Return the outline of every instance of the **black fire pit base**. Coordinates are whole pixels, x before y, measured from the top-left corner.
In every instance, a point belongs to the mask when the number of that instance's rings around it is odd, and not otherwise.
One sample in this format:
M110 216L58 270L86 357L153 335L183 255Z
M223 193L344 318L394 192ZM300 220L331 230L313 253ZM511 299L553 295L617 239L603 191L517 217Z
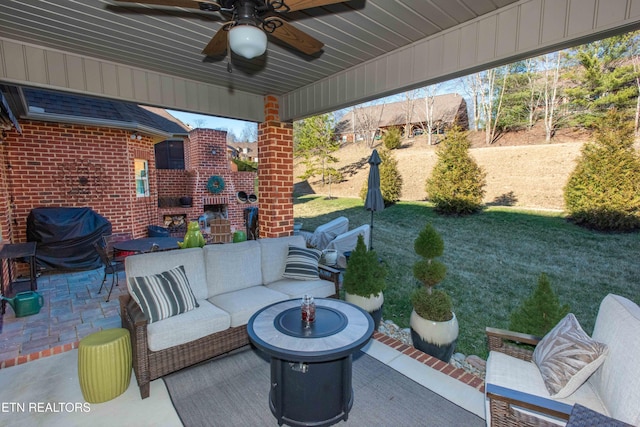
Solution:
M280 425L315 427L330 426L348 418L348 414L353 404L352 375L352 356L351 355L333 361L308 363L300 362L293 362L272 357L271 364L271 377L270 408Z

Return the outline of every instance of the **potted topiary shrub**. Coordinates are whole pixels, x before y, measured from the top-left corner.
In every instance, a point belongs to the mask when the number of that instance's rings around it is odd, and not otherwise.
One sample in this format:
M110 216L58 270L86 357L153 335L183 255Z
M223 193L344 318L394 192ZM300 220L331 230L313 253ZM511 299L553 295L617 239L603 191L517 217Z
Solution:
M387 272L385 267L379 261L376 252L372 250L368 251L365 244L363 236L359 234L358 238L356 248L351 252L344 275L343 283L343 287L345 291L345 301L358 306L370 313L374 321L375 329L377 329L381 321L384 301L383 292L386 286L385 277Z
M444 249L444 243L440 235L431 224L427 224L415 240L414 246L416 253L422 257L413 265L413 274L423 285L412 294L411 299L413 310L410 318L411 334L414 347L443 361L448 363L456 346L458 334L458 324L455 314L452 309L452 303L448 294L441 290L432 289L446 277L446 266L435 258L442 256Z

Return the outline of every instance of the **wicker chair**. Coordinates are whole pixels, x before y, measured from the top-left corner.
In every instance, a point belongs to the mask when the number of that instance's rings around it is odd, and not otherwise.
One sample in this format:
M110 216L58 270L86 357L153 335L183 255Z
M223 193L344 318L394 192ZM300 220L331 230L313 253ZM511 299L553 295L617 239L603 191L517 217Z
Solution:
M611 294L601 302L593 333L592 338L608 346L608 354L599 368L574 393L563 399L552 398L545 389L544 384L535 364L521 361L531 362L533 352L512 344L517 343L535 345L540 341L539 337L491 328L486 329L490 353L488 361L485 387L488 404L487 419L491 426L558 426L570 421L575 404L592 408L595 419L603 414L632 425L640 425L640 333L640 307L626 298Z

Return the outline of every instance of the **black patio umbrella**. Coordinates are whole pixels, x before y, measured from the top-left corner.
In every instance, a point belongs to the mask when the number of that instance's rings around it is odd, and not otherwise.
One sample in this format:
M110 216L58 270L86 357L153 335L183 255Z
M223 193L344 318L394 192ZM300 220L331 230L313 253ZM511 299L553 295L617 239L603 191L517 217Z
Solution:
M371 227L370 234L369 249L372 250L373 224L373 212L384 210L384 203L380 188L380 181L379 166L381 160L376 149L374 149L368 161L370 168L368 179L368 188L364 206L367 210L371 211Z

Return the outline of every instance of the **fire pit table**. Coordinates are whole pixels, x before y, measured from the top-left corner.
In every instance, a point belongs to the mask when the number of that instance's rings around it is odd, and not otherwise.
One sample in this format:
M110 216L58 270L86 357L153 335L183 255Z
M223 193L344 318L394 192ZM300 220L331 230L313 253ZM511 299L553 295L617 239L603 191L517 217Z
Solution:
M255 313L249 321L247 327L249 338L254 345L271 357L271 388L269 398L270 407L279 425L286 424L292 426L328 426L347 419L353 403L352 376L352 354L362 348L370 339L374 330L373 320L367 312L352 304L333 299L316 299L316 320L307 328L301 319L300 298L272 304Z

